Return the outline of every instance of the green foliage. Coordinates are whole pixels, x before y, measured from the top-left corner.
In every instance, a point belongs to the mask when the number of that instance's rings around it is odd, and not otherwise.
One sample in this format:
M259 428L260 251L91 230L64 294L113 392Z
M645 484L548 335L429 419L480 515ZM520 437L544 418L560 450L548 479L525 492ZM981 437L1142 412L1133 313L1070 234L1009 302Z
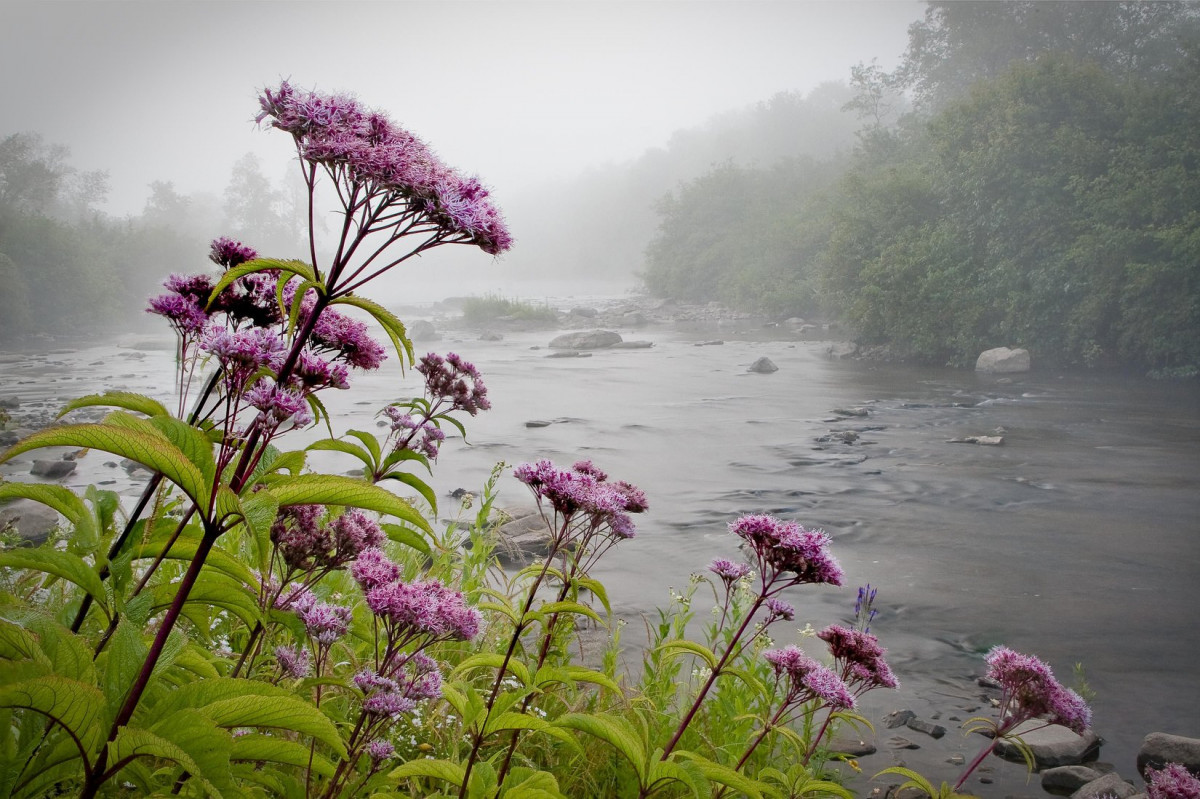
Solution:
M1200 216L1196 215L1200 124L1200 14L1190 4L965 3L934 2L911 32L905 62L892 74L860 65L855 74L861 95L849 105L869 117L853 158L815 170L784 162L757 169L722 165L661 202L659 234L647 250L646 284L654 293L699 302L713 300L777 315L831 311L845 318L863 343L885 345L898 356L965 367L984 349L1002 345L1028 347L1039 364L1092 367L1131 366L1162 375L1186 375L1200 363ZM884 128L880 106L897 86L915 92L919 110Z
M468 324L479 325L490 324L499 321L515 321L550 325L557 322L557 312L547 305L538 305L531 302L506 298L498 294L487 294L483 296L474 296L466 298L463 304L463 318Z

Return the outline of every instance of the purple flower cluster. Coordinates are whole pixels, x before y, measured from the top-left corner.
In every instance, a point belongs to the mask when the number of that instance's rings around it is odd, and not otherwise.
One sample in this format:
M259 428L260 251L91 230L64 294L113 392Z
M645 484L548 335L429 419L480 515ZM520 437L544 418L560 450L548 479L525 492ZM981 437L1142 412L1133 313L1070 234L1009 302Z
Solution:
M438 401L449 402L454 410L462 410L473 416L480 410L489 410L491 405L487 397L487 389L477 368L471 363L452 352L443 357L434 353L430 353L421 358L415 369L424 376L427 396L437 406Z
M260 411L259 420L265 429L274 430L290 418L294 427L304 427L312 421L312 415L304 398L297 390L279 387L266 378L257 381L244 395L245 402Z
M366 323L352 319L327 308L319 316L313 328L311 343L314 349L333 352L335 360L340 359L345 361L349 366L370 371L378 368L386 358L385 350L381 344L368 335Z
M406 582L396 580L366 590L366 602L372 612L385 621L394 633L401 637L424 636L433 640L471 640L477 635L481 620L479 612L466 604L462 594L447 587L437 580Z
M303 608L297 608L297 615L303 623L309 637L326 646L333 643L344 635L348 630L352 615L351 608L320 602L315 602Z
M364 749L371 760L376 762L385 760L393 756L395 752L395 746L387 741L381 739L370 742Z
M589 461L577 462L570 470L560 470L550 460L541 461L523 464L514 469L514 476L532 490L539 503L545 501L568 522L579 514L584 514L591 532L606 527L616 539L633 538L635 530L630 514L641 513L649 508L644 492L626 481L607 482L607 476Z
M429 640L472 640L478 633L481 617L478 611L467 605L461 593L448 588L436 580L404 582L398 567L377 547L370 547L361 551L356 561L350 568L351 574L365 594L368 608L385 623L394 641L424 636Z
M415 709L420 701L439 698L442 692L442 678L435 661L420 651L408 656L390 676L384 676L372 671L364 671L356 674L352 681L364 693L363 710L370 716L392 718Z
M276 660L283 675L295 679L300 679L308 676L311 669L310 657L308 651L298 647L279 646L275 650Z
M164 317L178 333L191 339L202 332L208 324L210 316L205 307L215 285L207 275L171 275L164 283L167 292L149 300L147 311Z
M849 688L835 672L821 665L793 645L782 649L764 651L763 656L775 673L777 680L787 680L788 687L785 695L784 706L795 706L816 699L823 705L835 709L848 709L855 706L855 698Z
M829 537L823 531L807 529L795 522L783 521L768 515L745 515L730 524L730 530L746 542L754 556L765 584L769 584L784 571L795 575L791 583L826 583L834 585L842 585L843 573L836 561L828 552Z
M1087 729L1091 720L1091 712L1085 701L1075 692L1063 686L1055 679L1049 666L1035 656L1018 653L1006 647L993 647L986 657L987 676L1000 684L1004 693L1001 702L1002 712L1008 717L1002 720L1002 728L1010 728L1024 721L1036 718L1044 718L1050 723L1060 724L1080 733Z
M719 577L727 586L749 575L752 570L749 565L742 563L736 563L727 559L717 558L709 565L709 570Z
M339 568L352 561L365 551L379 546L386 538L379 524L358 509L350 509L327 524L323 523L325 508L319 505L296 505L284 507L280 510L272 527L270 536L285 564L291 570L309 571L316 568Z
M837 625L831 625L818 633L818 637L827 643L841 677L853 690L856 696L860 696L867 691L878 687L895 689L900 684L884 658L886 650L880 646L875 636L862 630L852 629Z
M1200 780L1183 765L1176 763L1167 763L1162 769L1149 771L1146 792L1148 799L1200 799Z
M418 419L407 413L399 406L389 406L383 410L391 421L390 428L397 437L396 449L409 449L431 459L437 459L440 446L445 438L445 433L427 418Z
M355 99L344 95L327 95L297 90L285 81L275 90L266 89L260 99L259 123L269 118L271 125L294 136L301 159L320 165L355 189L386 197L392 205L408 204L448 234L458 235L492 255L509 249L513 241L497 208L488 200L488 192L475 178L465 178L443 164L427 145L383 116L363 108Z
M220 237L212 242L209 256L212 261L225 269L236 267L257 257L257 252L252 248L227 237Z

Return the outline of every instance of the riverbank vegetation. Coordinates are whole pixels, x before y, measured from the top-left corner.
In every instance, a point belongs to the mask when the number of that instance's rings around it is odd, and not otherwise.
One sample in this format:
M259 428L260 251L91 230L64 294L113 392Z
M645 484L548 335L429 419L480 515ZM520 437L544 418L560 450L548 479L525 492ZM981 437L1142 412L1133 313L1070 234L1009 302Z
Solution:
M826 161L786 160L759 168L724 165L684 185L659 204L659 230L647 250L644 283L656 294L722 302L783 315L837 314L850 322L864 343L888 345L896 354L930 362L966 365L984 348L1002 345L1027 347L1043 362L1083 366L1126 365L1186 375L1200 365L1200 138L1200 19L1194 6L1180 3L932 3L911 32L903 63L890 73L870 64L854 70L857 97L848 105L864 120L854 151ZM897 107L911 110L889 122Z

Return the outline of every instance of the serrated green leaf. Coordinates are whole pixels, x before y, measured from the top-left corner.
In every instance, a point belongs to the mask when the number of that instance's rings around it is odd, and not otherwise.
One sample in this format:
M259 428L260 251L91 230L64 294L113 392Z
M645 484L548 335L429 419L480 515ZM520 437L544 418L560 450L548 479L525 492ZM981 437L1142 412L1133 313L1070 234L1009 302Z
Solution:
M504 663L505 659L504 655L498 652L481 652L466 658L452 671L451 678L457 678L475 669L482 668L499 669ZM514 658L508 658L507 670L517 677L523 685L530 685L528 666Z
M373 435L367 432L356 430L348 430L346 434L354 437L363 443L366 449L370 453L375 465L379 464L382 457L382 451L378 439ZM373 466L369 466L368 469L374 470Z
M413 363L414 359L413 347L411 340L407 337L405 325L397 316L383 306L369 299L352 294L347 294L332 299L331 304L348 304L367 311L376 320L392 342L402 366Z
M437 514L437 501L435 492L430 486L419 478L412 474L407 472L387 472L382 479L391 479L403 483L418 492L421 496L430 506L432 513Z
M680 760L686 760L692 764L709 780L728 787L744 794L752 799L762 799L762 790L767 786L740 773L731 768L690 752L682 750L678 750L671 755Z
M432 528L427 520L405 500L379 487L343 476L310 474L295 476L272 476L267 482L267 490L278 499L281 506L304 504L318 504L352 506L393 516L424 531L432 533Z
M232 736L198 711L190 709L168 715L149 728L151 732L167 740L185 752L196 763L198 771L191 774L209 784L209 790L219 796L239 797L240 793L233 780L230 763Z
M674 657L684 654L692 654L705 661L710 669L715 668L718 662L718 658L711 650L696 642L685 639L677 639L663 643L656 650L669 657Z
M41 547L34 549L16 549L0 552L0 568L28 569L47 573L75 584L91 595L97 604L108 614L107 597L103 583L95 570L78 556L70 552Z
M126 727L122 727L109 748L109 758L110 770L114 774L137 758L151 758L168 760L175 763L193 775L197 775L201 770L199 765L179 746L160 736L143 729Z
M562 614L567 613L585 616L599 623L603 623L603 619L591 608L581 603L572 601L561 601L542 604L538 609L542 615L547 616L554 614Z
M288 730L307 735L329 747L340 757L346 757L346 751L336 727L329 719L314 706L298 698L287 696L266 696L245 695L211 702L198 710L220 727L252 727Z
M331 777L335 770L333 763L327 758L318 753L313 752L311 746L281 738L252 733L237 736L232 740L231 761L274 762L306 769L311 765L313 772L324 777Z
M42 654L42 648L37 637L20 625L16 624L4 619L0 619L0 659L13 660L35 659Z
M123 617L118 624L103 654L104 668L101 684L107 706L104 720L106 724L115 719L123 704L130 687L141 668L148 652L140 631L140 625L136 627Z
M572 684L582 682L598 685L616 694L622 694L620 686L608 676L602 673L582 666L572 665L564 666L545 666L534 675L533 684L539 688L557 682Z
M89 395L69 401L58 414L58 419L75 409L97 406L118 407L144 414L149 417L169 417L170 413L159 401L147 396L129 392L109 391L104 393Z
M53 675L47 675L15 684L0 687L0 708L22 708L34 711L54 720L69 731L82 749L84 756L90 759L103 739L104 734L98 722L105 703L103 694L95 686Z
M696 799L704 799L712 794L711 784L702 771L689 761L678 762L673 760L661 761L652 763L647 782L649 786L657 786L661 783L677 782L685 785Z
M428 557L432 557L432 550L427 540L418 532L409 528L394 524L387 523L380 525L390 541L409 547Z
M279 507L277 499L268 492L256 492L243 500L242 505L244 520L249 531L260 573L268 572L271 549L270 532L276 519Z
M393 780L407 779L419 777L435 779L451 783L456 786L461 786L465 776L465 769L456 763L445 760L433 759L416 759L403 764L390 772L388 776Z
M645 745L631 724L626 720L620 717L603 714L569 713L557 719L553 725L583 732L607 743L633 766L640 783L645 785L648 765Z
M205 605L229 611L250 627L262 621L256 594L246 585L219 572L205 570L197 580L189 594L185 604ZM172 604L178 591L175 583L165 583L154 586L151 592L153 599L152 613L160 613Z
M214 287L213 291L210 295L207 305L211 305L212 301L225 289L244 276L254 273L275 270L296 275L307 281L316 280L315 271L311 265L297 260L281 260L266 258L260 258L249 261L227 270Z
M364 465L367 473L373 473L375 469L375 462L366 450L352 443L343 440L330 438L318 440L307 447L308 451L336 451L351 455L359 459Z
M550 724L541 718L518 712L508 712L489 716L484 727L484 736L489 736L495 733L508 730L518 730L543 731L549 728Z
M161 432L200 472L207 482L211 484L216 472L216 466L213 456L213 444L200 430L170 416L159 416L149 420L153 427Z
M205 561L205 569L215 569L247 585L257 585L257 578L250 568L218 546L214 546L210 551ZM196 552L201 540L201 533L197 525L188 525L165 553L165 559L191 561ZM156 558L163 553L174 531L174 523L162 525L154 531L149 541L136 545L132 551L135 560Z
M611 606L609 602L606 589L603 583L593 578L585 577L575 579L574 583L579 590L588 590L600 601L605 610L607 615L612 616L612 611Z
M209 489L200 472L180 450L160 435L109 424L81 424L50 427L33 433L0 455L0 464L19 454L43 447L66 446L95 449L130 459L164 475L167 479L179 486L199 507L206 507Z

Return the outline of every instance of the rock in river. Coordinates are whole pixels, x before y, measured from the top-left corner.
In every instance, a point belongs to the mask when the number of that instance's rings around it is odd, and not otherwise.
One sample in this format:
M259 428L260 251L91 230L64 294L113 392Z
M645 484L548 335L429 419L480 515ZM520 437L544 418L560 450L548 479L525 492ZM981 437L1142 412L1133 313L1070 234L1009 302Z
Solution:
M1030 371L1030 352L1025 349L1010 349L1006 347L1000 347L983 351L978 357L975 370L982 373L993 374L1021 373Z
M768 374L778 371L778 367L768 358L764 356L757 359L748 369L749 372L761 374Z
M549 348L559 350L583 350L607 348L622 341L622 337L617 332L601 330L569 332L558 336L549 343Z

